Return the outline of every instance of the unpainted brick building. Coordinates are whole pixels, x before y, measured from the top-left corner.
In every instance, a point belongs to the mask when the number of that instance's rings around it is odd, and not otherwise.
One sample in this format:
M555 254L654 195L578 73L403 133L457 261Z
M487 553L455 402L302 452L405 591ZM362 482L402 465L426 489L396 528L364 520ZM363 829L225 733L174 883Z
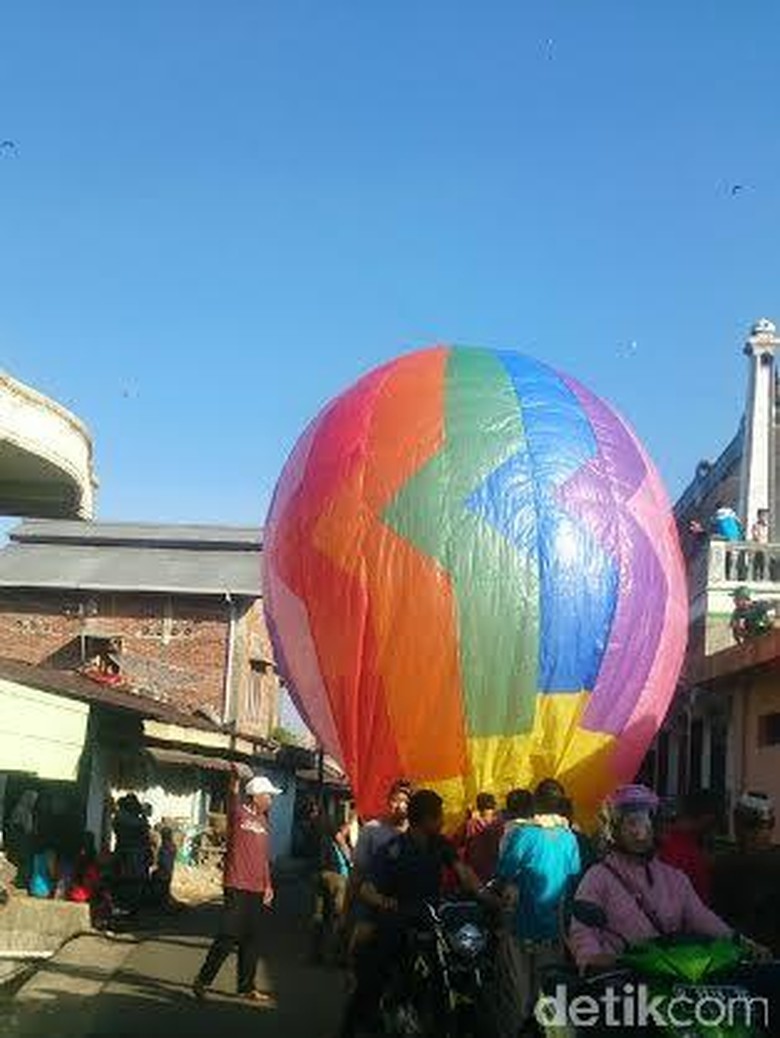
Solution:
M262 538L259 530L225 527L148 525L36 520L25 522L11 532L8 546L0 552L0 657L63 670L80 669L106 660L118 670L122 683L136 692L191 713L200 713L247 736L267 737L278 724L279 686L260 596Z

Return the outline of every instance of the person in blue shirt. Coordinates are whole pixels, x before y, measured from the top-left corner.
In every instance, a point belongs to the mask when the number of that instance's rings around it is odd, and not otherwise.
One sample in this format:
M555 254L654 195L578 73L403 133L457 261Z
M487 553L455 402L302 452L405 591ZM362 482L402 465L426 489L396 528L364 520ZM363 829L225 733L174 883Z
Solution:
M53 854L47 851L37 853L33 856L29 886L29 893L32 898L47 899L53 896L55 888L55 868Z
M566 817L568 806L559 783L550 780L541 783L534 794L534 813L530 823L510 831L503 845L497 873L512 906L510 922L511 942L505 947L506 971L511 991L510 1000L522 1018L533 1010L532 999L538 990L539 970L561 960L560 912L562 900L581 872L581 860L578 842Z
M726 505L722 502L718 502L710 523L710 529L713 537L731 542L738 542L745 540L744 528L734 509Z

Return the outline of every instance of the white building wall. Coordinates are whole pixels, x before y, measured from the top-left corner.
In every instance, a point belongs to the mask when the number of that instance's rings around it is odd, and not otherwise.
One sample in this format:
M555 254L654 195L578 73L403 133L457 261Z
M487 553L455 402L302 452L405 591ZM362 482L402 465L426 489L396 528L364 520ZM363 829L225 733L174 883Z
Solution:
M208 811L208 795L204 790L184 795L170 794L160 787L128 790L112 789L110 794L117 800L127 792L134 792L141 802L151 805L152 813L150 821L152 825L159 824L164 818L178 820L186 828L197 828L206 824ZM290 856L292 849L293 828L296 796L296 779L288 774L276 773L269 769L264 769L263 773L282 790L282 794L274 798L271 813L271 853L274 860ZM97 804L97 793L94 800Z
M180 795L167 792L158 786L145 789L122 790L112 789L112 795L117 800L127 793L134 792L142 804L149 804L151 808L150 823L154 826L166 819L178 821L186 827L202 825L205 820L204 795L201 791Z

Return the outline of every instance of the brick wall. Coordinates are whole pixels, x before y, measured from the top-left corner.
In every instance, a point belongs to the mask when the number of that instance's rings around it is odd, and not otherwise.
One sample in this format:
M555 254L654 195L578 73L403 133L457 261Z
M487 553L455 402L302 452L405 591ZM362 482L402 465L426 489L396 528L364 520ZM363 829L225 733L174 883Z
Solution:
M123 666L132 684L163 700L184 709L208 707L222 715L228 629L226 604L218 599L156 595L106 594L73 594L57 591L29 592L18 590L0 590L0 656L29 663L67 669L80 664L82 630L104 631L122 639Z

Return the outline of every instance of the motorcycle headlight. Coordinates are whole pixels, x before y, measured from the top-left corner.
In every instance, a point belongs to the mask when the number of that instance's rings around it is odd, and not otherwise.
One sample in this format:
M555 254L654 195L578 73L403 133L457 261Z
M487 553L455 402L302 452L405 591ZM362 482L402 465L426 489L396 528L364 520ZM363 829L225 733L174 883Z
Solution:
M465 923L447 935L451 947L455 953L467 958L474 958L484 951L487 944L487 935L480 927L472 923Z

